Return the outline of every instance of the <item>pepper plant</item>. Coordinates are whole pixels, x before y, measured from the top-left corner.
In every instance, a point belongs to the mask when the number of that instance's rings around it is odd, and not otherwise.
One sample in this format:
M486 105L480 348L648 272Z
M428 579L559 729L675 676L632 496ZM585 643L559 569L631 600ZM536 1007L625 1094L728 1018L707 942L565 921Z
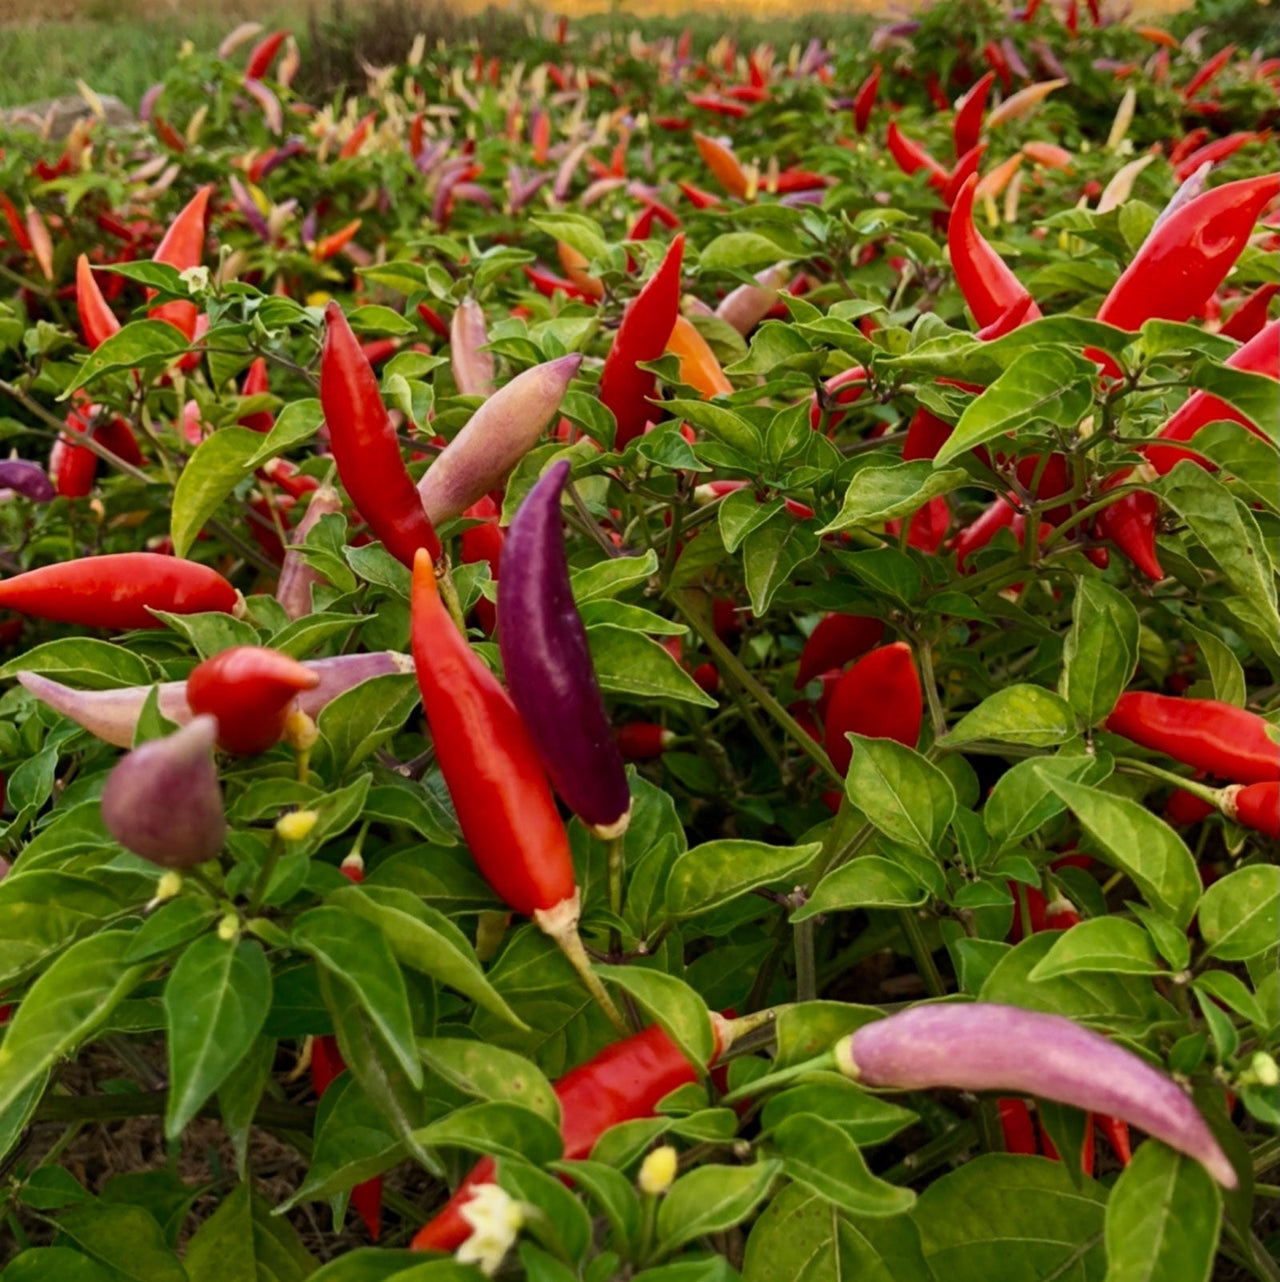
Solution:
M777 48L533 19L524 63L416 43L356 96L308 104L290 87L305 55L293 37L245 25L214 54L185 51L126 134L82 123L63 144L13 133L0 156L0 428L4 435L0 735L1 1279L528 1279L742 1282L870 1276L901 1282L1274 1278L1280 931L1277 548L1280 343L1273 125L1277 59L1120 21L1071 6L944 6L855 42ZM172 1162L99 1180L70 1161L69 1145L127 1119L150 1119ZM177 1156L195 1145L223 1145L198 1177Z

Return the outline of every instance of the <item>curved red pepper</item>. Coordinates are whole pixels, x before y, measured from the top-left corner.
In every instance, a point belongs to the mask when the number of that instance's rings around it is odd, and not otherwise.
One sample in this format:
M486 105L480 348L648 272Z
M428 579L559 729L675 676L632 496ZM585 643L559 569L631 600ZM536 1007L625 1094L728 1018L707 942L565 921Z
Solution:
M850 732L873 738L889 738L913 749L919 737L923 714L923 696L910 648L905 642L897 642L869 652L850 668L835 687L826 715L825 746L835 768L844 775L852 758L852 747L845 735Z
M668 749L678 736L667 728L651 723L635 722L619 727L615 732L614 739L624 759L632 762L656 759Z
M1156 582L1164 577L1156 549L1156 536L1159 520L1159 501L1149 490L1141 489L1126 494L1098 514L1095 528L1098 538L1108 539L1145 575ZM1104 490L1125 479L1122 473L1104 483Z
M678 1087L698 1081L698 1073L660 1027L656 1025L607 1047L594 1058L562 1077L553 1087L561 1105L561 1127L564 1160L578 1160L588 1157L596 1141L607 1129L623 1122L652 1116L659 1102ZM414 1250L455 1251L473 1231L460 1212L479 1185L494 1182L496 1167L493 1158L485 1158L471 1171L441 1211L418 1232L411 1245Z
M335 1038L332 1034L314 1037L311 1052L311 1079L317 1098L322 1098L329 1086L346 1068ZM376 1242L380 1238L383 1176L376 1176L355 1186L350 1193L350 1204L362 1220L372 1240Z
M268 376L265 358L260 356L254 359L247 370L240 392L245 398L269 392ZM274 415L268 410L260 410L243 416L238 420L239 424L257 432L268 433L274 425Z
M961 156L953 169L941 194L944 203L949 207L954 205L959 194L971 175L976 174L987 149L986 142L980 142Z
M987 71L957 103L953 129L955 155L959 160L978 145L989 92L997 74L993 71Z
M613 412L617 426L613 448L621 451L634 438L643 434L646 422L657 417L659 412L646 401L655 394L656 379L653 374L638 368L637 362L654 362L664 353L679 313L680 277L684 238L680 232L673 240L657 270L625 313L605 362L599 386L599 399L604 406Z
M1185 101L1190 101L1203 88L1218 75L1234 54L1236 49L1235 44L1230 44L1207 61L1196 73L1181 92Z
M466 642L441 601L430 557L421 553L414 562L412 598L412 646L417 678L441 770L455 806L464 837L480 871L499 897L515 911L532 917L576 898L577 891L567 835L535 748L513 704L499 682Z
M417 549L425 549L437 559L443 549L402 459L396 433L380 395L376 378L339 305L331 300L325 311L327 330L320 365L320 396L330 434L330 444L340 477L356 509L391 554L410 567Z
M290 708L298 694L319 684L319 674L281 652L265 647L246 645L227 649L197 665L186 680L186 700L193 713L214 715L218 723L218 746L235 755L255 755L266 751L282 740Z
M887 133L887 145L891 155L903 173L909 176L923 170L927 171L929 184L941 193L947 185L948 174L944 167L931 156L922 145L906 137L899 128L896 121L890 121Z
M1106 730L1216 777L1243 783L1268 782L1280 778L1280 747L1268 736L1265 719L1247 710L1214 700L1191 699L1148 692L1125 692L1105 723Z
M240 601L235 590L220 574L203 564L157 553L133 552L81 558L32 570L0 582L0 606L29 616L84 626L124 630L156 627L157 621L150 609L182 614L216 611L234 613Z
M1255 783L1240 789L1232 798L1229 811L1237 822L1251 829L1261 832L1275 840L1280 840L1280 782L1271 781Z
M883 67L877 62L870 73L862 83L855 94L853 106L854 124L857 133L865 135L877 97Z
M1270 303L1280 292L1280 284L1266 284L1254 291L1232 314L1220 329L1219 333L1245 344L1258 335L1267 324Z
M153 255L153 261L168 264L180 271L186 271L199 265L203 256L207 205L213 190L212 184L200 189L175 218ZM195 336L198 307L194 302L178 299L149 309L147 316L173 324L189 342ZM147 290L148 297L154 297L156 290Z
M83 253L77 258L76 271L76 303L86 344L91 351L120 330L120 322L110 308L95 280L87 256Z
M953 425L942 420L923 407L919 407L910 421L903 444L902 455L903 461L934 458L953 432Z
M884 631L884 623L878 619L834 613L824 617L809 636L803 648L794 685L796 689L801 689L815 678L833 669L838 669L872 649L880 640Z
M1187 180L1204 162L1217 163L1227 158L1259 136L1251 131L1242 131L1217 139L1198 148L1185 157L1175 168L1175 177L1179 182Z
M281 30L270 34L261 40L252 50L247 61L244 73L246 79L260 79L267 73L281 46L291 33L287 30Z
M1012 309L1023 305L1030 295L1014 274L980 234L973 220L973 204L978 179L974 174L962 187L951 210L948 226L948 251L957 282L980 328L993 325ZM1042 315L1032 301L1023 312L1027 320L1036 320Z

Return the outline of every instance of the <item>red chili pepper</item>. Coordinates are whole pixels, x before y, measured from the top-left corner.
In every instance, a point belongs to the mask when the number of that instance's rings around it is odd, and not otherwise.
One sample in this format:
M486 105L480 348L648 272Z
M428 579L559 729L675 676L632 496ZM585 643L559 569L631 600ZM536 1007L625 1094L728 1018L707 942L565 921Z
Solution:
M902 460L934 459L951 434L954 426L939 418L923 407L919 407L910 421L903 444Z
M321 238L315 244L311 251L312 256L318 263L327 261L339 253L352 240L362 224L362 219L358 218L352 220L342 228Z
M985 142L980 142L962 156L953 169L941 194L944 203L949 207L954 205L959 194L970 177L977 172L988 146Z
M959 159L965 156L978 144L989 92L997 74L993 71L989 71L981 77L957 103L953 129L955 156Z
M659 1101L674 1089L698 1081L698 1073L661 1028L654 1024L640 1033L609 1046L591 1060L563 1076L553 1087L561 1105L561 1129L564 1160L586 1159L598 1138L609 1128L623 1122L652 1116ZM442 1210L417 1233L411 1245L414 1250L454 1251L471 1235L472 1229L460 1210L470 1200L478 1186L494 1182L496 1166L492 1158L484 1158L465 1179Z
M988 544L1001 529L1013 528L1021 539L1022 518L1008 498L1001 498L992 503L977 519L959 531L948 543L948 547L956 552L958 568L963 571L968 557Z
M1215 811L1213 806L1201 798L1183 789L1177 789L1172 794L1164 807L1164 819L1175 826L1187 826L1201 822Z
M28 231L23 220L9 198L4 193L0 193L0 207L3 211L16 247L25 254L32 252L32 242Z
M501 558L505 535L499 523L500 509L492 497L486 496L465 510L463 515L480 523L471 525L461 533L461 559L464 564L486 563L490 570L491 579L497 581L499 577ZM496 610L493 602L480 598L475 607L476 614L486 634L492 634L496 625Z
M635 222L627 233L625 239L632 241L642 241L650 237L655 216L654 206L647 206L645 210L638 216Z
M997 1100L1005 1151L1011 1154L1038 1156L1033 1119L1026 1101L1016 1098L1002 1098Z
M678 233L656 271L625 313L605 362L599 385L599 398L602 404L613 412L617 425L613 448L621 451L634 438L643 434L646 421L656 418L657 410L646 402L655 393L656 379L653 374L638 368L637 362L656 362L665 350L679 312L680 274L684 242L683 233Z
M131 427L121 416L112 414L95 429L94 436L97 441L112 453L125 462L137 466L143 462L142 452Z
M1280 840L1280 781L1257 782L1232 793L1229 803L1224 803L1224 809L1240 824L1269 836L1274 840Z
M89 416L92 408L82 403L68 412L64 421L67 430L58 437L50 451L49 473L59 495L69 498L82 498L91 493L99 457L85 445L77 442L88 435L90 427Z
M866 134L870 117L876 101L882 72L881 63L875 63L872 69L855 94L853 108L855 129L858 134Z
M994 41L988 41L984 46L982 51L984 60L994 73L1000 78L1002 89L1005 95L1009 94L1012 88L1012 77L1009 62L999 44Z
M1207 61L1196 73L1181 92L1185 101L1189 102L1203 88L1218 75L1234 54L1236 49L1235 44L1230 44Z
M311 1079L317 1098L322 1098L330 1085L346 1068L335 1038L332 1034L314 1037L311 1046ZM380 1237L383 1176L377 1176L356 1186L350 1192L350 1204L362 1220L372 1240L376 1242Z
M120 322L111 310L95 280L87 256L83 253L77 258L76 273L76 303L86 344L91 352L120 329Z
M940 192L945 189L948 177L947 171L919 144L903 135L895 120L890 122L887 133L887 144L891 155L903 173L909 176L923 170L927 171L929 184Z
M974 174L962 187L951 210L948 226L948 251L958 285L979 326L984 327L995 324L1013 308L1021 308L1030 295L1014 274L980 234L973 220L973 204L978 179ZM1027 305L1023 314L1028 321L1038 319L1042 314L1032 301Z
M794 685L799 690L815 678L831 670L841 668L871 650L880 640L884 631L883 621L872 618L833 613L822 619L808 638L803 648Z
M1280 778L1280 748L1267 734L1265 719L1242 708L1214 700L1181 698L1149 692L1129 692L1122 694L1105 724L1109 731L1214 776L1243 783L1267 782Z
M645 196L645 202L648 209L652 211L658 222L670 229L679 229L683 222L676 213L661 202Z
M199 265L203 256L206 213L213 186L207 185L200 189L175 218L153 255L153 261L168 264L180 271L186 271ZM179 299L149 309L147 316L173 324L189 342L195 336L198 311L196 303ZM154 297L156 290L147 290L148 297Z
M848 770L853 748L845 736L850 732L873 738L889 738L913 749L918 739L923 715L922 692L910 648L905 642L898 642L871 651L860 659L844 674L833 693L826 717L825 744L833 765L842 775Z
M1128 1166L1132 1158L1128 1123L1105 1114L1092 1114L1093 1117L1122 1166Z
M1213 295L1245 247L1260 213L1280 192L1280 175L1271 174L1218 186L1189 201L1154 229L1100 307L1097 319L1134 332L1149 318L1186 321Z
M449 325L436 311L425 302L417 304L417 312L427 326L440 337L448 339L450 335Z
M412 645L418 681L437 754L465 838L478 867L500 898L516 912L536 917L576 898L577 890L567 836L534 745L507 693L461 635L441 600L429 555L415 558L412 599Z
M1094 1113L1086 1113L1086 1124L1081 1153L1081 1169L1088 1177L1093 1175L1095 1160ZM1038 1115L1039 1132L1045 1156L1053 1161L1061 1161L1060 1156L1043 1122L1043 1117Z
M747 105L731 100L727 101L711 94L689 94L687 99L691 106L710 111L723 116L734 118L741 118L746 116L750 109Z
M827 380L823 386L823 394L829 406L827 429L829 434L833 433L845 417L845 411L835 407L851 405L857 401L866 390L866 370L861 366L854 366ZM810 426L815 431L821 427L823 412L823 400L816 391L811 397Z
M1174 176L1179 182L1187 180L1203 163L1219 163L1259 136L1250 130L1232 134L1201 146L1189 154L1175 167Z
M357 153L366 140L372 126L378 117L376 109L366 114L356 125L351 133L339 150L338 159L349 159Z
M186 680L186 700L194 714L211 713L218 721L218 745L222 750L238 755L258 755L276 745L282 739L291 706L300 692L317 686L320 676L296 660L270 648L246 645L227 649L197 665Z
M937 552L945 540L951 519L951 509L944 496L934 496L912 514L908 525L906 542L908 546L931 555ZM898 538L901 532L902 518L893 518L885 523L885 533L892 538Z
M525 275L538 291L547 297L553 297L556 291L564 292L568 297L594 301L589 294L571 281L561 277L540 266L524 264L523 269Z
M1254 291L1232 314L1220 329L1219 333L1243 343L1247 343L1261 332L1267 322L1270 302L1280 293L1280 284L1266 284Z
M1099 513L1094 527L1097 537L1110 540L1141 572L1154 581L1160 581L1164 576L1156 550L1156 536L1159 520L1159 503L1154 493L1143 488L1126 494ZM1104 491L1123 481L1125 474L1117 474L1104 483Z
M1169 156L1169 163L1176 169L1183 160L1203 144L1209 137L1209 130L1204 127L1198 127L1188 133L1171 148Z
M931 71L927 75L925 79L925 90L933 106L940 112L949 110L950 104L936 73Z
M672 132L683 132L692 128L692 121L685 117L666 115L661 115L653 117L653 123L661 129Z
M287 30L282 30L270 34L260 41L249 54L244 73L246 79L261 79L270 68L281 46L291 33Z
M720 203L719 199L710 193L704 191L687 182L678 182L678 186L681 191L697 210L717 207Z
M739 199L744 199L749 186L747 175L731 149L718 141L700 133L694 132L694 141L700 156L717 181L728 194Z
M406 565L412 565L416 550L424 548L436 558L443 549L404 464L394 429L380 394L376 377L353 334L339 304L332 300L325 309L327 328L320 368L320 396L330 434L330 444L339 474L356 509L391 554Z
M186 142L180 133L157 112L152 119L152 124L157 136L165 146L180 154L186 152Z
M158 626L151 609L181 614L215 611L234 614L240 602L236 591L219 573L200 563L149 552L132 552L81 558L38 568L0 582L0 606L33 617L118 631Z
M668 749L677 737L672 731L656 724L637 722L618 727L613 738L625 760L634 762L656 759Z
M1069 34L1074 37L1078 35L1079 27L1079 14L1077 0L1069 0L1064 22Z

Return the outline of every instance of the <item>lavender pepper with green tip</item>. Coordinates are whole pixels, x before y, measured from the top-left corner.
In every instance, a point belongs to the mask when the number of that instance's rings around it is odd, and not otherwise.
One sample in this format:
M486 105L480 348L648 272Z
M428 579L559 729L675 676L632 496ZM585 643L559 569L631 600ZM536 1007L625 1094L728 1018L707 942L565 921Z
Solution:
M835 1064L843 1074L867 1086L898 1090L919 1090L940 1087L976 1091L1020 1092L1121 1119L1197 1161L1224 1187L1237 1188L1236 1173L1192 1100L1173 1080L1122 1047L1064 1017L1001 1004L982 1002L922 1005L865 1025L835 1046Z
M561 527L560 498L570 473L570 462L561 459L552 465L526 496L509 528L503 551L503 569L498 588L498 638L509 691L558 794L600 837L618 837L628 826L631 802L623 762L616 747L593 668L585 630L573 599Z

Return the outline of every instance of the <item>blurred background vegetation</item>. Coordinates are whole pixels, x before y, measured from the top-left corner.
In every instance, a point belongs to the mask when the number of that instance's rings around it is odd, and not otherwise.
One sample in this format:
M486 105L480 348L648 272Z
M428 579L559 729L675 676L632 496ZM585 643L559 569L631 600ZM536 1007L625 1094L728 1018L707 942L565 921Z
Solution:
M375 65L401 60L416 34L481 47L489 55L519 59L529 27L543 10L511 4L496 8L485 0L255 0L0 0L0 108L76 93L78 78L100 93L113 93L132 108L172 62L185 40L210 49L238 22L250 19L293 28L301 47L304 68L295 87L314 101L360 80L360 59ZM729 33L743 45L767 39L784 48L815 35L827 39L865 37L874 21L907 13L916 0L734 0L713 5L697 0L560 0L545 7L605 32L638 29L649 35L690 26L699 45ZM1157 18L1181 34L1195 26L1223 24L1223 35L1246 48L1275 40L1276 7L1264 0L1204 0L1189 7L1184 0L1112 0L1111 7L1132 17ZM972 0L938 0L960 8Z

